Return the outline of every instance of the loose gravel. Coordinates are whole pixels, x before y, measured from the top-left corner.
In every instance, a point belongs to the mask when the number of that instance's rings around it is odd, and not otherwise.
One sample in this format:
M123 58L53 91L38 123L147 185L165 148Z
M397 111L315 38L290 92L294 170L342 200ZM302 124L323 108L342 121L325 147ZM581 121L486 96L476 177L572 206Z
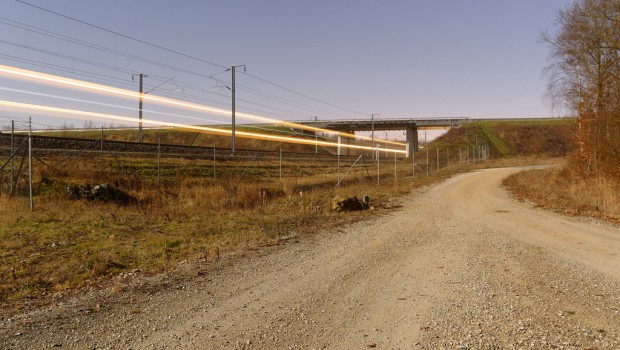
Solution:
M435 186L419 189L397 201L396 209L342 229L291 238L279 246L248 253L245 257L227 257L207 265L182 265L176 274L150 277L133 274L118 276L108 288L61 300L47 307L23 312L10 312L0 317L0 349L370 349L620 349L620 233L619 228L589 220L562 217L510 199L499 182L516 169L495 169L461 175Z

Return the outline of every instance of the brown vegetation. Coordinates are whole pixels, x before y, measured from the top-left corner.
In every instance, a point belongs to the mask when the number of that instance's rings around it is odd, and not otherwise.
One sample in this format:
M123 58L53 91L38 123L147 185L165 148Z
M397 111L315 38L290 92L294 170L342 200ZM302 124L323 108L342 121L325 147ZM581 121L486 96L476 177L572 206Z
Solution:
M247 159L213 161L209 159L161 158L159 181L156 158L124 157L106 153L102 163L99 154L82 154L57 166L51 166L59 160L51 157L35 161L35 211L30 211L23 195L9 200L4 188L0 198L0 303L6 305L43 295L63 294L79 287L105 285L111 277L133 272L152 273L171 271L186 263L208 263L218 259L221 254L240 254L263 246L276 245L289 238L374 215L391 206L389 198L461 171L483 167L541 163L540 159L515 155L486 162L475 161L458 152L479 143L486 143L485 135L478 126L468 126L452 130L428 148L434 151L430 154L428 167L430 176L426 176L426 150L416 153L416 176L412 177L412 163L410 159L397 159L395 176L393 155L381 159L381 184L377 184L376 163L366 157L364 166L359 163L344 177L354 158L343 159L341 163L341 185L337 187L336 158L327 162L324 155L315 160L283 161L283 181L279 183L279 163L272 158L253 162ZM128 192L138 202L128 205L67 199L65 190L69 184L93 184L109 183ZM336 195L349 196L369 196L372 210L345 214L332 211L329 204ZM439 172L437 168L436 149L440 149ZM27 188L23 177L19 188Z
M213 164L210 160L184 159L162 159L160 185L157 184L156 160L152 158L122 158L105 156L102 174L98 157L83 156L56 168L37 163L35 170L35 211L30 211L25 197L8 198L5 194L0 198L0 304L72 290L79 286L104 284L110 277L129 272L156 273L173 270L183 263L207 263L218 259L221 254L238 254L302 234L315 232L319 228L360 219L383 208L389 198L446 176L444 169L430 177L405 178L411 175L411 162L397 161L395 180L393 158L382 159L381 186L377 186L376 171L372 160L368 169L356 165L336 189L336 162L283 162L283 182L279 183L278 162L262 160L259 164L241 160L217 164L216 179L211 171ZM110 183L124 190L137 199L136 203L128 205L67 199L65 189L68 184L93 183ZM330 207L331 199L337 195L370 195L372 211L344 214L333 212ZM341 177L351 164L343 160ZM46 164L53 164L56 159L45 158Z
M543 39L551 46L552 62L548 69L550 75L549 94L553 102L568 108L577 116L577 126L575 142L577 146L569 165L573 171L579 171L581 177L598 179L602 177L617 183L620 179L620 97L620 31L620 0L578 0L558 14L559 29L556 35L543 34Z
M551 46L553 63L547 68L550 74L549 95L554 103L569 108L577 118L571 141L575 145L565 165L557 168L530 171L514 175L506 180L505 184L517 197L530 200L539 206L575 215L593 216L617 222L620 218L620 120L620 104L617 98L620 94L620 57L617 52L620 47L620 0L580 0L558 13L559 32L555 37L544 33L542 38Z
M604 178L586 178L580 177L568 167L552 168L532 170L518 173L511 176L504 181L504 185L519 199L531 201L538 206L571 215L595 217L614 222L620 222L620 186L617 182Z

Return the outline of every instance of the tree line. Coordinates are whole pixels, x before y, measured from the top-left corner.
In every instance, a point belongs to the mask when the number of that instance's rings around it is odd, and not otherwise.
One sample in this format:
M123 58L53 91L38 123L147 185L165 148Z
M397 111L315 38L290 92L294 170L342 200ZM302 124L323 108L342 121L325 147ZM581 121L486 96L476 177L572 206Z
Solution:
M620 180L620 0L578 0L558 12L557 19L559 28L555 34L543 33L541 39L551 47L550 65L546 68L549 79L548 96L555 106L564 107L575 114L577 122L577 129L575 135L577 145L573 160L573 164L583 171L584 175L598 175Z

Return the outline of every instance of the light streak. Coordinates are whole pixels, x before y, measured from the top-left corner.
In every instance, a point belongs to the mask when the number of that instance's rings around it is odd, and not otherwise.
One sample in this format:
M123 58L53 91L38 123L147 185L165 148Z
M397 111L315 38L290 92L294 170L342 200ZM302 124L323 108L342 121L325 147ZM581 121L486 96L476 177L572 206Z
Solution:
M9 101L4 100L0 100L0 106L19 109L26 109L40 112L59 113L63 115L78 116L84 116L103 119L130 122L136 122L138 119L134 117L130 117L71 109ZM376 150L369 146L352 145L348 144L299 138L257 133L241 131L235 132L239 137L264 140L311 145L317 144L322 146L337 147L361 150ZM172 127L222 135L230 135L232 131L215 128L162 121L147 119L141 119L145 123ZM406 154L406 150L399 150L381 149L382 152Z
M138 110L137 108L105 103L82 99L73 98L51 94L23 90L3 87L0 87L0 91L1 90L31 95L42 97L58 99L67 101L83 103L92 104L99 106L110 107L134 111ZM203 118L194 117L183 115L163 112L145 109L143 111L155 114L179 118L189 119L201 121L216 121Z
M130 98L141 98L144 100L162 104L191 109L228 116L232 112L225 109L168 98L158 96L150 94L141 94L137 92L69 78L4 65L0 65L0 74L2 74L22 79L40 81L53 85L67 86L76 89L80 89ZM241 112L237 112L236 116L243 118L272 123L311 131L329 133L335 133L343 137L350 138L358 138L366 140L372 140L369 137L353 135L348 133L308 126L302 124L284 121L272 118ZM404 143L385 140L381 142L400 146L404 146Z
M117 108L122 109L134 111L138 111L138 108L133 107L129 107L112 104L105 103L82 99L73 98L56 95L18 89L8 88L4 87L0 87L0 90L32 95L36 96L43 97L58 99L75 102L92 104L100 106ZM218 122L215 120L211 120L203 118L194 117L177 114L163 112L146 109L142 109L145 112L179 118L191 119L199 121L205 121Z

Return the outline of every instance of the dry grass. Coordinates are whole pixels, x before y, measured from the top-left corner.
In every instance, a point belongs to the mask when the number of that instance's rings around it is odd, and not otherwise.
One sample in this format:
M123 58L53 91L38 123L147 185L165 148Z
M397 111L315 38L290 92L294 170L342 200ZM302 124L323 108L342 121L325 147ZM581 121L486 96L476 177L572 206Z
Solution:
M407 161L398 161L396 182L393 159L382 160L381 185L377 185L375 163L366 168L355 166L336 189L336 166L330 163L284 163L284 180L279 184L278 164L262 161L261 168L249 167L247 162L218 164L216 180L212 176L212 162L168 158L162 161L162 180L159 187L156 183L155 159L120 159L104 159L103 180L98 159L85 157L56 168L39 166L35 172L35 210L30 212L25 196L10 199L5 195L0 196L0 304L13 304L18 301L71 290L89 285L97 285L122 272L156 273L173 270L185 261L206 263L216 260L220 254L234 254L279 243L282 237L313 233L320 229L353 221L381 212L388 198L408 192L413 188L442 179L457 170L443 170L428 177L419 175L411 179L411 164ZM114 183L138 199L138 203L126 206L110 203L69 200L63 192L68 183L101 183ZM338 214L330 210L331 199L336 195L370 195L374 211ZM341 172L341 178L350 165L343 162ZM240 175L245 168L247 173L242 179ZM45 159L52 164L54 159Z
M394 176L394 159L382 158L380 185L377 184L376 163L367 159L365 168L359 164L349 170L352 160L341 163L341 184L337 187L336 160L329 162L300 161L283 163L283 181L279 182L279 163L271 161L251 162L245 160L217 162L215 178L211 159L161 159L161 181L157 183L157 166L155 158L122 158L106 156L101 164L99 157L83 155L55 167L35 163L35 211L30 211L23 195L8 200L5 188L0 188L0 251L0 305L18 305L25 299L46 300L40 296L75 290L85 286L105 285L111 277L126 272L157 273L174 270L183 262L209 263L219 258L220 254L239 254L265 246L279 244L282 238L313 233L320 229L336 226L377 214L389 208L388 199L406 193L414 188L442 180L458 172L487 167L541 164L539 159L515 157L468 164L464 161L459 165L454 153L450 168L446 169L442 154L442 169L436 171L435 156L430 157L430 176L426 176L424 151L416 155L418 165L415 178L411 176L412 168L411 160L397 160ZM138 199L137 203L126 206L116 204L68 200L63 192L69 183L112 183ZM331 199L336 195L370 195L373 211L338 214L330 210ZM462 141L439 140L438 146L450 145L457 148L471 141L466 129L461 129L456 134ZM19 185L21 194L27 185L23 180ZM59 159L43 159L48 164L54 164Z
M567 166L561 166L553 168L526 171L512 175L503 182L515 196L523 200L529 200L538 206L573 215L597 217L616 222L620 219L620 185L615 181L603 178L588 178L580 177Z

